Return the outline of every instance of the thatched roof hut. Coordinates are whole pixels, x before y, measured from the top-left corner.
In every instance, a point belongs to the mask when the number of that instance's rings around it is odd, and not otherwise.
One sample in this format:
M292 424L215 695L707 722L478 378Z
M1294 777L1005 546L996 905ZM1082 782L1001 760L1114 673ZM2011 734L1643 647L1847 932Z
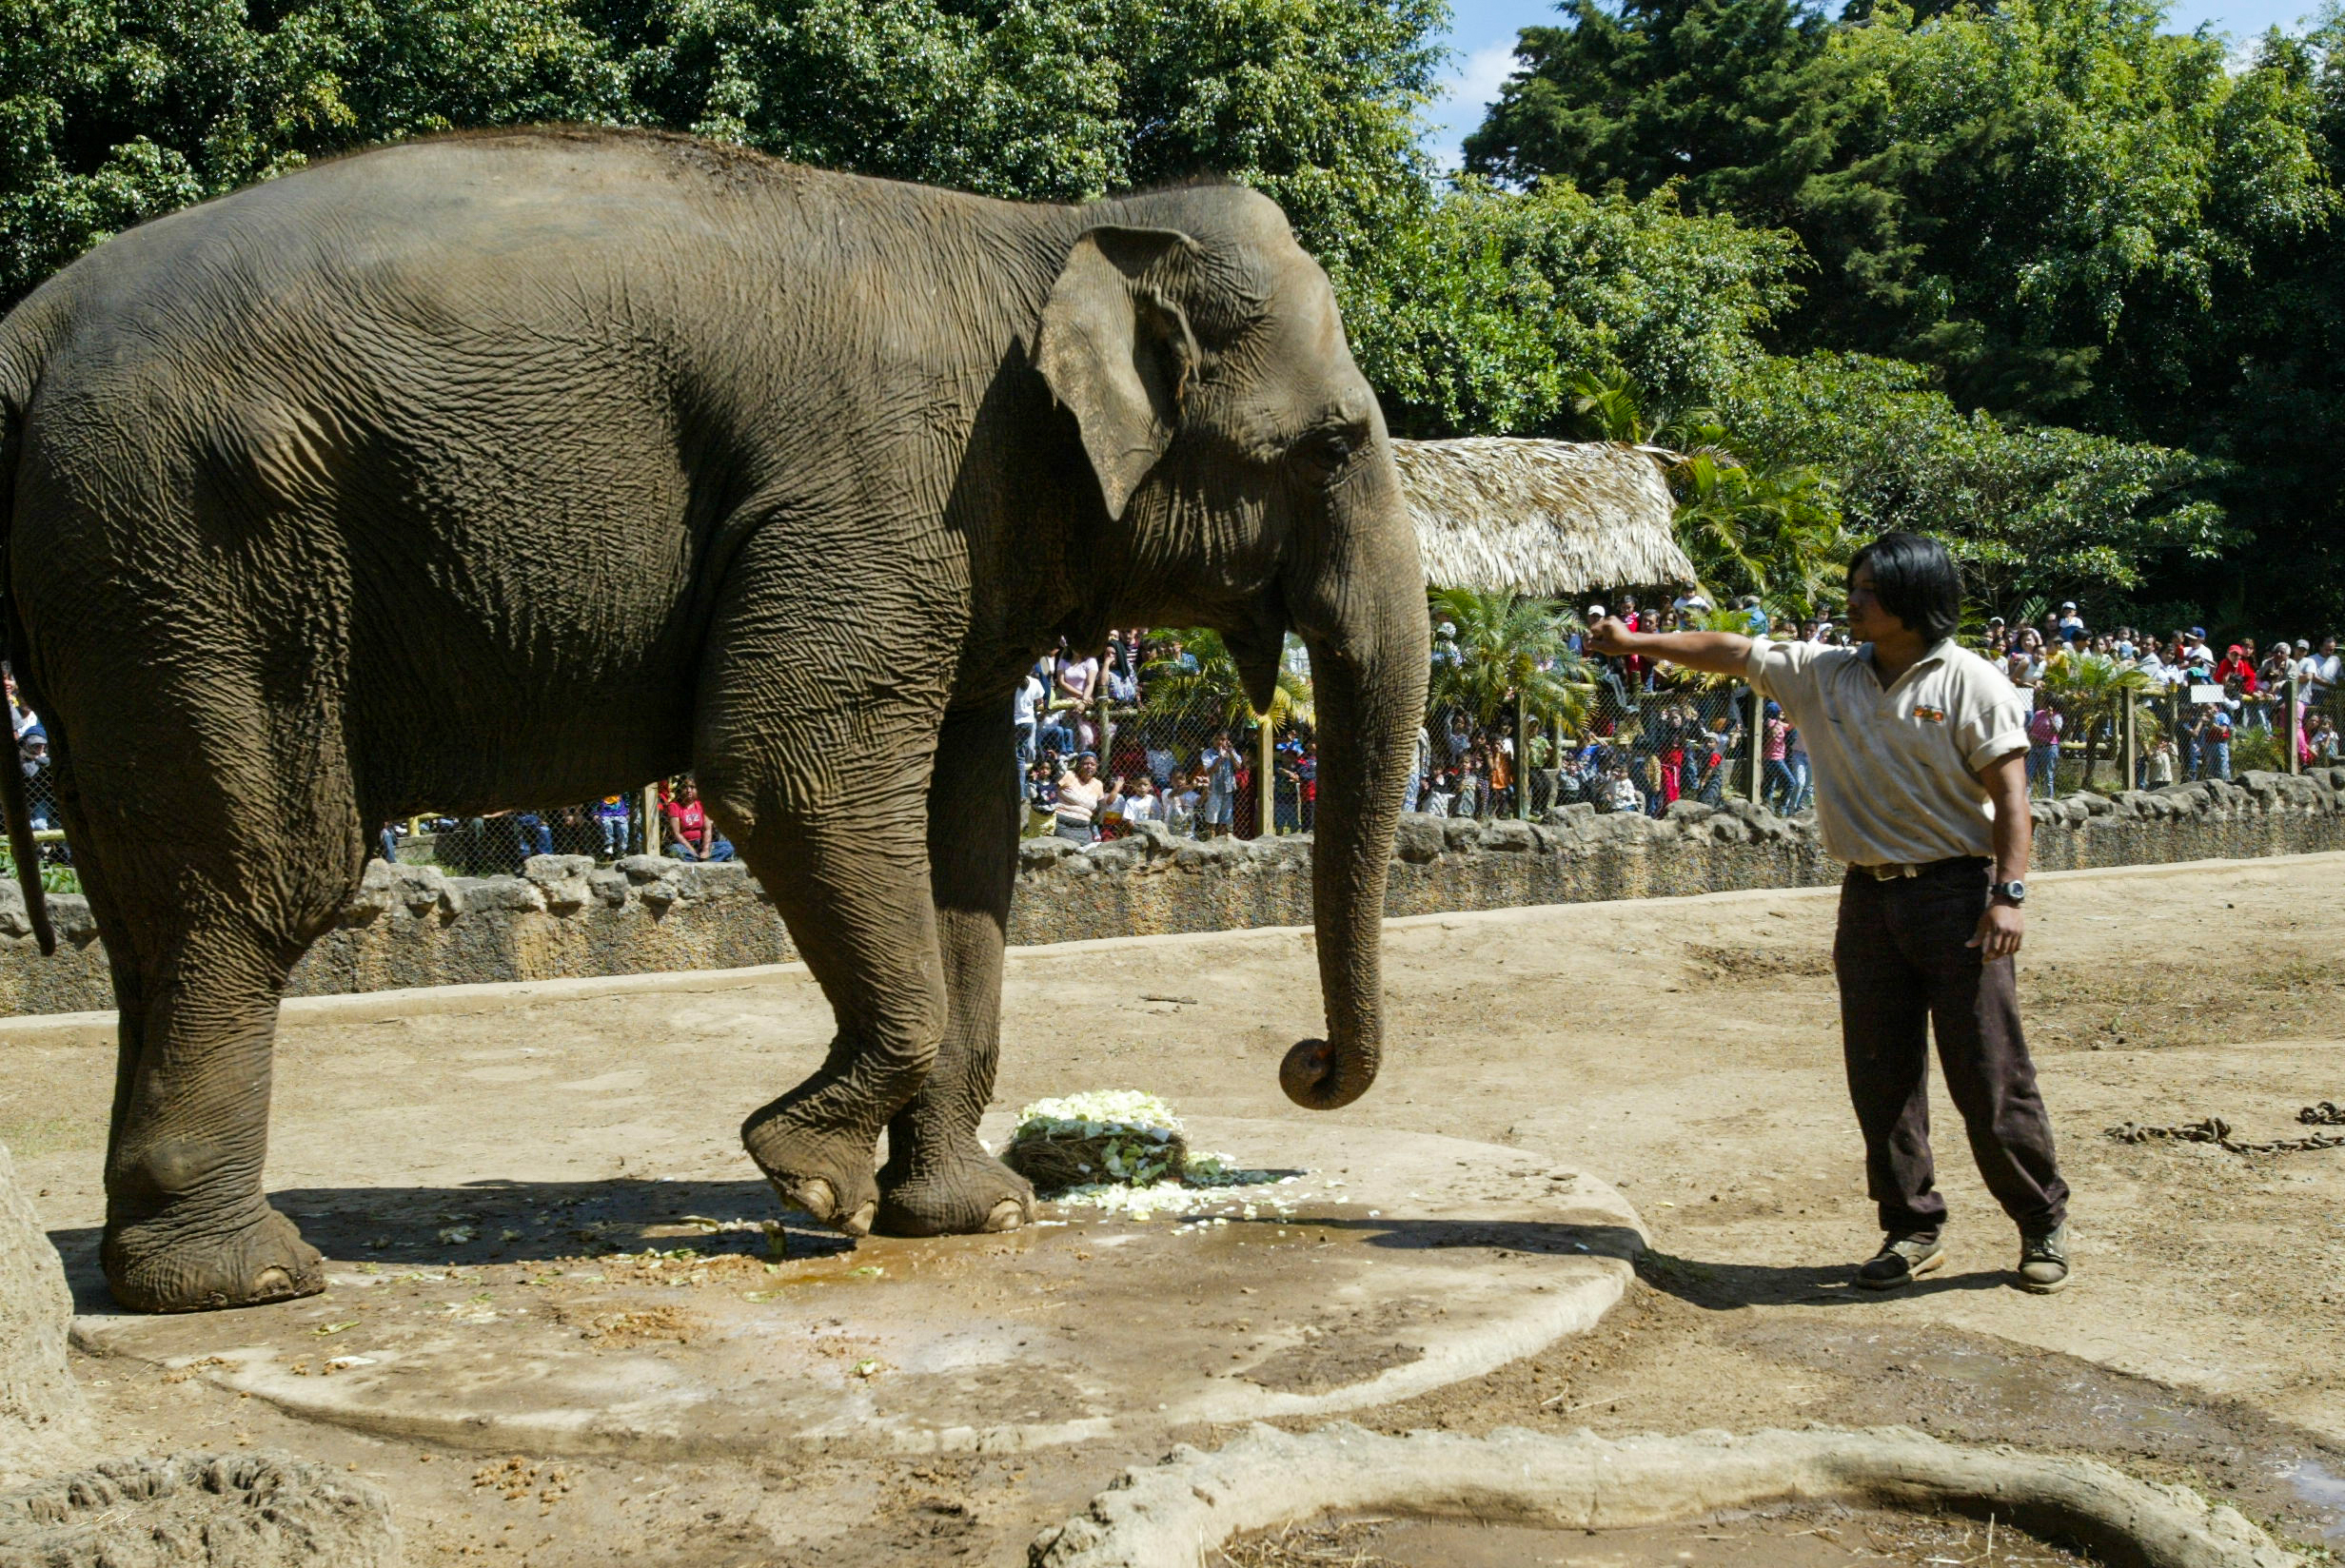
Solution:
M1659 462L1645 450L1623 444L1511 438L1467 438L1448 441L1393 441L1395 458L1417 533L1429 585L1564 598L1611 586L1691 583L1695 571L1671 533L1673 502Z

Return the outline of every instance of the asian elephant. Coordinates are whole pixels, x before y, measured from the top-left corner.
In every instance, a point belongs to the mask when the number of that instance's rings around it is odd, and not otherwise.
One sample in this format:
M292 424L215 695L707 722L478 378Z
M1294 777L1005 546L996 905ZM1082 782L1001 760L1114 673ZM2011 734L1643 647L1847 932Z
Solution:
M1076 206L1029 206L794 167L677 135L546 128L419 141L319 165L128 230L58 273L0 323L0 513L9 657L51 736L61 810L120 998L103 1264L122 1304L160 1312L263 1303L321 1290L321 1260L263 1195L272 1032L287 972L358 887L372 825L424 810L464 813L601 795L686 770L768 892L834 1010L838 1033L818 1072L746 1118L744 1145L785 1201L849 1233L965 1234L1024 1224L1033 1193L975 1140L996 1064L1000 972L1019 821L1010 703L1016 677L1061 636L1097 647L1111 625L1204 623L1223 630L1261 707L1288 630L1309 643L1324 737L1313 886L1328 1038L1297 1044L1280 1074L1298 1104L1340 1107L1369 1088L1381 1052L1378 937L1388 855L1423 702L1428 649L1421 571L1378 404L1349 352L1330 286L1269 199L1200 185ZM0 798L44 949L50 944L17 769Z

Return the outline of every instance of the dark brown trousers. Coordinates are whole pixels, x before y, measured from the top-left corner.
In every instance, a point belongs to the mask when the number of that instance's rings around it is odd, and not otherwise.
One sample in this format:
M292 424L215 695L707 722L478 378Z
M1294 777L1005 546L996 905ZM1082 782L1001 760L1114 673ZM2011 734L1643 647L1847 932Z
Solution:
M1980 950L1967 945L1989 900L1990 869L1984 860L1943 862L1913 877L1883 881L1853 869L1843 883L1834 953L1842 1005L1844 1055L1851 1096L1866 1145L1868 1187L1884 1232L1935 1231L1944 1223L1946 1204L1935 1187L1926 1089L1929 1029L1933 1026L1949 1094L1963 1118L1972 1151L1988 1188L2012 1219L2028 1231L2047 1229L2063 1221L2068 1190L2057 1168L2053 1137L2021 1031L2012 959L1982 962Z

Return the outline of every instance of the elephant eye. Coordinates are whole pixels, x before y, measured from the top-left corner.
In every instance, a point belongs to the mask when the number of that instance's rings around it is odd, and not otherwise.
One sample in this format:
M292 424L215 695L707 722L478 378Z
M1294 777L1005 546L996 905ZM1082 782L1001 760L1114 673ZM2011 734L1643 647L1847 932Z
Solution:
M1350 432L1335 430L1316 433L1303 443L1303 457L1314 467L1326 474L1330 474L1341 467L1351 456L1355 448Z

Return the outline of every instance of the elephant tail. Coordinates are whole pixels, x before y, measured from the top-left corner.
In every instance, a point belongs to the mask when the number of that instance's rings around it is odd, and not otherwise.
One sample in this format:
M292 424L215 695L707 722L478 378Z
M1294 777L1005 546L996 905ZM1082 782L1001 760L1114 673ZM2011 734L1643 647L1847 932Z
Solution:
M18 467L24 449L25 430L37 373L38 345L31 341L30 308L21 307L0 321L0 647L21 685L30 683L27 652L14 601L10 549ZM56 940L47 903L23 771L17 757L12 724L8 755L0 759L0 809L30 926L44 956L55 953Z

